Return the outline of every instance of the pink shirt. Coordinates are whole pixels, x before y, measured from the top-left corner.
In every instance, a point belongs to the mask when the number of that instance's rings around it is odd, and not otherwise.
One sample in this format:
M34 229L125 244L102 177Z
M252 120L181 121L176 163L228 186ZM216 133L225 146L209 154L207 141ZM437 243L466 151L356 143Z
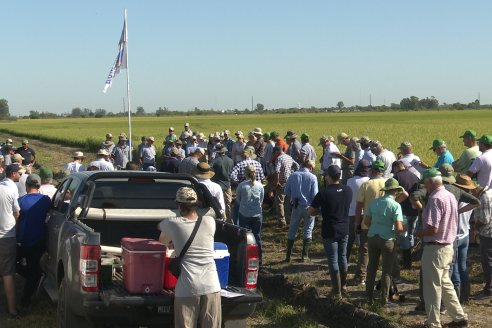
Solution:
M442 186L431 192L422 214L423 228L426 229L430 226L437 228L437 233L433 236L424 236L424 242L432 242L452 244L455 241L457 233L458 211L458 204L455 197Z

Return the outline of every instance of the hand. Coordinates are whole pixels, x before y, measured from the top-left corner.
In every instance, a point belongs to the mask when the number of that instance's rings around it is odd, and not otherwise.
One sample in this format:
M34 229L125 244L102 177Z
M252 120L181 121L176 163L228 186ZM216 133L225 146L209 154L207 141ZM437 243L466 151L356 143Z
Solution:
M341 158L341 153L337 152L332 152L332 154L331 152L332 156L336 157Z

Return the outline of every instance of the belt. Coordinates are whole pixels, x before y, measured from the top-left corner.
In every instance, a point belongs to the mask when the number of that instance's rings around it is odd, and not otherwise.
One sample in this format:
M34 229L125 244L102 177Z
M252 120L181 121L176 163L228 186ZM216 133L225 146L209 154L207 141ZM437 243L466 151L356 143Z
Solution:
M444 246L448 246L452 244L450 243L446 243L430 242L424 242L424 245L433 245Z

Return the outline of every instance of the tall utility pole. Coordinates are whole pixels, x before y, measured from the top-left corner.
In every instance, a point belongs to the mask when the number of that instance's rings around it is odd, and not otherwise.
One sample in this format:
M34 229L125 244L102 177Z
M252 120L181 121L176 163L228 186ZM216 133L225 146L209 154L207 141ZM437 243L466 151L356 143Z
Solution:
M251 100L251 111L254 111L254 98L252 95Z
M368 95L370 96L370 100L369 98L370 102L369 106L372 107L372 94Z

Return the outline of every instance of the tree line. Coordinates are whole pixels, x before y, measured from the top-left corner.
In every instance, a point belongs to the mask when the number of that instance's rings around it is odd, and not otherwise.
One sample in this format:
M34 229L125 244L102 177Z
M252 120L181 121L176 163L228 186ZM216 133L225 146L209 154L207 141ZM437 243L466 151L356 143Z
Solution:
M131 111L133 116L170 116L185 115L189 116L194 115L210 115L225 114L234 115L272 113L286 114L287 113L311 113L334 112L374 112L407 111L442 110L491 109L492 105L482 105L478 99L469 103L454 103L450 104L444 103L440 104L438 100L434 97L419 98L415 96L405 98L401 99L400 103L392 103L388 106L384 105L354 106L346 107L343 101L338 101L336 105L331 107L302 107L278 108L266 109L264 105L259 103L253 108L220 110L212 109L203 109L196 107L192 111L171 110L167 107L163 106L154 111L148 112L141 106L136 107L135 111ZM64 117L81 118L96 118L126 116L128 112L122 112L114 113L101 108L95 109L75 107L68 113L60 114L44 111L31 110L28 115L21 118L37 119L58 118ZM8 101L5 99L0 99L0 120L13 119L10 115Z

